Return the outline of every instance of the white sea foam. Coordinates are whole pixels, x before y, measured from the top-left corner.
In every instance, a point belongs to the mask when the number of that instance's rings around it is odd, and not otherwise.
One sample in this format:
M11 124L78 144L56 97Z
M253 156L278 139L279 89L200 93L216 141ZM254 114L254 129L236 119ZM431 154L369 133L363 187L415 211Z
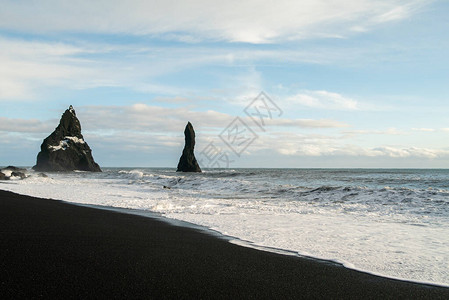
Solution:
M105 169L104 173L72 173L50 174L49 179L33 175L25 180L0 185L0 188L24 194L79 203L147 210L159 213L167 217L191 222L261 246L288 250L305 255L342 262L347 266L391 277L449 285L449 171L391 171L355 170L351 171L319 170L213 170L198 174L184 174L165 169Z
M6 175L6 177L10 177L12 173L12 170L6 169L4 169L0 171L2 172L2 173Z

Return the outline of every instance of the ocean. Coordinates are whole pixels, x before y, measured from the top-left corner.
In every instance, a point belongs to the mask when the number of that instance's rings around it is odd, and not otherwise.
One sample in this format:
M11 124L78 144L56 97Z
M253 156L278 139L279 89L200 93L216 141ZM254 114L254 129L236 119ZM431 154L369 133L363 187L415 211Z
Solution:
M334 261L351 268L389 277L449 286L449 170L437 169L207 169L202 173L178 173L168 168L104 168L102 173L77 172L69 173L47 173L48 178L40 177L34 171L28 170L29 178L0 182L0 188L26 195L64 200L75 203L136 210L153 213L166 218L184 221L205 227L229 237L232 242L246 246L257 247L290 255L298 255Z

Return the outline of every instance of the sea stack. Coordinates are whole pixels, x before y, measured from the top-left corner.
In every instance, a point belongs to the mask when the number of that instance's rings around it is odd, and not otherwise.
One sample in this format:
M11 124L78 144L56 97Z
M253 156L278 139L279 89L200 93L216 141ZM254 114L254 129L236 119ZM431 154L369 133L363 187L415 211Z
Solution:
M81 133L81 126L72 105L63 113L59 124L51 135L46 138L41 145L41 150L37 156L37 164L32 168L37 171L71 171L76 170L98 172L102 172L99 166L94 160L92 156L92 151L84 139Z
M186 172L201 172L201 170L194 155L195 137L195 133L192 125L189 121L185 128L184 134L185 136L185 144L182 155L180 158L177 169L177 171Z

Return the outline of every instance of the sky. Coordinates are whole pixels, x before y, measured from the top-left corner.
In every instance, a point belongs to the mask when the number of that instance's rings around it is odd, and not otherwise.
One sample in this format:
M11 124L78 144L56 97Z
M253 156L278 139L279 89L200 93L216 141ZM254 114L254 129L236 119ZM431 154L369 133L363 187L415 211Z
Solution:
M42 141L55 129L64 110L72 104L81 123L84 138L92 149L95 160L103 167L176 167L184 144L184 128L189 120L196 130L196 155L201 167L314 168L449 168L449 2L444 0L329 0L162 1L114 0L102 1L0 0L0 165L33 166Z

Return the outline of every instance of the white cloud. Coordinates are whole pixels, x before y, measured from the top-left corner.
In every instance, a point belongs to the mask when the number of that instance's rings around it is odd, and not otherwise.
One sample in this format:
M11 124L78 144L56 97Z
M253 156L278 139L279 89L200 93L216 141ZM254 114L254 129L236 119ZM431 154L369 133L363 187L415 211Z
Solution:
M431 128L412 128L413 131L429 132L432 132L437 131L435 129Z
M85 89L99 87L122 87L148 93L160 93L166 95L176 95L185 92L182 88L155 83L157 77L173 72L178 72L193 67L199 67L205 64L224 63L228 60L226 52L217 53L211 50L197 49L183 49L156 47L142 47L138 45L130 45L126 46L90 43L66 44L58 42L49 42L29 41L0 37L0 96L0 100L30 99L34 97L39 89L50 87L61 87L67 89Z
M30 91L28 86L27 86L22 82L16 79L8 78L4 78L7 76L2 76L0 73L0 100L3 99L21 99L28 98L32 97L32 92Z
M116 1L59 1L53 0L25 1L3 0L0 15L0 27L8 29L39 32L88 32L145 35L168 35L168 37L195 42L199 39L223 40L240 42L259 43L315 37L343 36L356 26L366 27L407 18L428 1L422 0L407 1L403 0L335 0L331 2L323 0L304 0L300 1L280 0L275 2L251 0L243 1L234 0L222 1L199 0L195 1L146 1L140 0Z
M311 142L303 143L285 143L279 142L275 150L282 155L299 156L332 156L365 157L378 157L401 158L419 158L434 159L446 157L449 157L449 150L412 147L398 147L386 146L371 148L363 147L350 144L340 145L335 143L331 143L330 140L325 143L315 143Z
M141 103L137 103L130 106L98 106L82 107L78 115L85 119L86 129L95 131L96 129L109 130L128 130L154 132L159 132L180 134L187 121L191 121L195 128L208 132L214 132L217 134L233 121L236 116L212 110L202 111L196 111L187 107L169 108ZM280 127L313 128L338 128L350 126L348 124L330 119L296 119L275 118L266 121L269 128ZM241 119L250 126L257 127L250 118L241 116Z
M75 107L78 116L83 126L83 131L88 131L105 135L110 135L122 131L133 132L156 133L181 135L185 124L189 121L198 129L217 134L236 118L236 116L212 110L202 111L193 110L190 106L183 106L175 108L171 108L141 103L137 103L127 106L97 106ZM35 119L20 119L0 117L0 131L6 132L37 133L50 133L57 125L58 119L55 119L43 121ZM282 127L311 128L334 128L347 127L347 124L337 121L329 119L296 119L275 118L266 121L269 128ZM250 126L257 127L250 118L243 115L239 117ZM180 99L173 100L182 103L189 103L188 99Z
M367 134L386 135L404 135L408 133L406 131L400 130L396 128L387 128L389 129L381 130L356 130L344 131L343 134L352 135Z
M272 50L245 46L225 48L217 48L198 45L177 47L163 46L149 46L139 42L124 45L119 43L106 44L102 43L73 41L71 43L55 41L24 40L17 38L0 37L0 100L17 100L39 98L39 92L49 88L78 89L87 89L99 87L118 87L140 92L172 96L195 94L197 90L178 83L166 83L168 74L177 74L207 66L213 67L220 66L244 67L237 74L233 72L231 76L218 72L213 79L219 82L222 89L226 90L220 98L220 92L212 91L213 96L230 103L245 105L262 90L265 83L263 75L256 67L260 64L320 63L325 64L339 62L350 63L379 55L376 49L310 49L306 48L296 51L285 49ZM366 109L366 104L360 104L355 100L343 95L327 91L313 91L304 90L287 98L291 102L311 107L344 110ZM355 61L347 62L348 56Z
M414 13L421 7L426 4L426 1L408 1L408 3L404 2L400 5L398 5L391 7L383 13L380 14L374 17L372 20L377 23L382 23L400 20L404 19L408 17ZM428 4L432 1L427 1Z
M422 158L428 158L432 159L437 158L441 156L447 156L449 153L449 151L441 150L437 149L419 148L415 147L405 148L399 148L386 146L382 147L375 148L370 151L378 155L375 156L387 156L395 158L415 157Z
M289 51L256 50L244 47L227 49L209 48L197 45L186 47L143 46L139 43L125 45L75 41L64 43L56 41L23 40L19 38L0 37L0 100L12 100L33 99L39 95L39 89L51 88L78 89L86 89L100 87L120 87L145 93L154 93L166 96L176 96L196 93L181 85L160 84L159 78L167 75L205 66L230 66L245 65L244 71L233 73L231 77L217 73L217 80L222 80L223 91L212 91L215 98L236 104L245 105L263 89L263 75L253 66L261 61L284 62L287 57L289 61L300 62L315 62L327 60L329 56L307 51Z
M313 108L325 109L336 110L358 110L359 106L357 101L350 98L345 97L337 93L330 92L326 91L304 91L294 95L286 98L286 102L289 104L297 104Z
M276 118L271 120L267 121L267 126L283 126L287 127L310 128L334 128L349 127L349 125L343 122L327 119L317 119L319 120L311 119L290 119Z
M34 94L34 89L41 86L69 86L76 88L88 83L89 79L96 77L92 62L73 57L72 55L83 53L87 53L91 50L59 43L47 43L31 41L25 41L18 39L12 39L0 38L0 83L0 99L20 99L33 98Z
M426 147L418 147L407 145L392 145L382 144L381 140L378 146L363 145L346 137L333 134L311 134L280 131L276 132L272 131L267 131L266 135L260 135L258 141L251 146L252 149L259 151L270 151L275 152L282 156L297 157L330 157L343 156L349 159L362 157L375 159L379 158L402 159L406 158L417 159L428 159L432 160L449 158L449 149Z
M0 117L0 131L7 132L11 132L34 133L42 133L49 132L55 128L58 125L56 124L51 125L50 121L45 122L35 119L16 119L4 117Z

